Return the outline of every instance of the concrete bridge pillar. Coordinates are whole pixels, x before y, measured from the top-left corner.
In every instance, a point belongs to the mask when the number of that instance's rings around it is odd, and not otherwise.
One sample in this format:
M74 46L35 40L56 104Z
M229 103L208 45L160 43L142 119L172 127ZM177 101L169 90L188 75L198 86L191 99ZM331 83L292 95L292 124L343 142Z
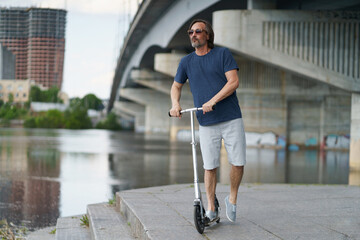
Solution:
M114 104L113 112L114 110L115 114L125 119L134 119L134 128L135 132L144 132L145 130L145 107L142 105L133 102L117 101Z
M142 88L134 89L128 88L124 88L120 90L121 96L144 106L145 108L145 133L151 134L152 133L168 135L169 131L169 125L170 121L168 117L166 117L170 104L170 98L165 94L150 89Z
M178 66L182 57L186 56L186 53L179 51L174 50L170 53L159 53L155 55L154 69L158 72L165 74L171 77L171 85L176 74ZM178 139L181 134L182 130L186 130L190 129L190 118L186 113L181 120L175 118L171 119L170 126L170 140L174 140ZM185 83L182 90L181 99L180 103L183 109L193 107L193 102L192 97L188 83ZM170 86L168 90L170 94ZM168 106L171 107L171 104ZM170 101L170 95L169 98Z
M350 167L351 171L360 171L360 94L358 93L352 93L351 115L351 130L350 135L351 139L350 148Z
M155 54L154 67L155 70L159 72L163 73L172 77L175 77L177 70L177 68L179 64L182 57L186 56L186 53L181 52L174 50L170 53L161 53Z

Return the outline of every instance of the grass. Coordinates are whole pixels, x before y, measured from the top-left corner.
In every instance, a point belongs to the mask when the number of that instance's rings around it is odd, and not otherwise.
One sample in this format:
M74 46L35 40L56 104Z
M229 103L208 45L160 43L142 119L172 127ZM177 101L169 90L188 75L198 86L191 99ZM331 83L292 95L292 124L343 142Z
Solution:
M113 205L116 204L116 195L114 194L112 199L109 199L108 202L109 205Z
M56 228L51 231L50 230L50 234L56 234Z
M89 220L87 215L83 215L81 219L79 220L81 221L80 225L83 226L89 227Z

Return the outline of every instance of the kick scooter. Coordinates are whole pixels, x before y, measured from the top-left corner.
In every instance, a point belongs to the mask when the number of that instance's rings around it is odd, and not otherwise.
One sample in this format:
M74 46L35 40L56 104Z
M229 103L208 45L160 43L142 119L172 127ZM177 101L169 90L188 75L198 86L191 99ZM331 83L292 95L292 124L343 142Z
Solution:
M206 217L206 213L204 209L201 194L197 169L197 161L196 146L197 144L195 138L194 112L198 111L202 111L202 108L190 108L180 111L180 115L181 114L189 112L191 121L191 133L192 141L191 139L192 151L193 160L194 176L194 187L195 191L194 208L194 222L197 230L201 235L204 231L204 228L210 226L212 222L220 223L220 218L219 216L210 223L208 218ZM218 211L219 207L219 203L217 198L215 194L215 211ZM170 113L169 111L169 116L172 117Z

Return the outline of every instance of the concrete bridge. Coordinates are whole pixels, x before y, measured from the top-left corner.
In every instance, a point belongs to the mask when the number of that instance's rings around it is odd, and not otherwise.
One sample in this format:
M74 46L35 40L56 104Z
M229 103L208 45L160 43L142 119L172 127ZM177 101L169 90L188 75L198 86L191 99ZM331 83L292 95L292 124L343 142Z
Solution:
M288 145L295 144L299 146L310 145L329 147L329 138L337 140L350 138L349 144L350 164L351 169L360 169L360 0L343 1L301 0L290 1L282 0L243 0L239 1L221 0L144 0L140 6L126 37L118 59L110 97L109 109L122 118L133 122L135 131L159 135L170 135L173 140L183 134L189 126L189 121L168 118L167 113L171 105L169 93L178 64L181 58L192 51L186 31L192 19L203 18L212 22L215 34L215 45L230 48L240 68L239 75L240 85L237 91L247 133L261 133L272 132L285 141ZM192 106L192 97L187 84L181 99L183 108Z

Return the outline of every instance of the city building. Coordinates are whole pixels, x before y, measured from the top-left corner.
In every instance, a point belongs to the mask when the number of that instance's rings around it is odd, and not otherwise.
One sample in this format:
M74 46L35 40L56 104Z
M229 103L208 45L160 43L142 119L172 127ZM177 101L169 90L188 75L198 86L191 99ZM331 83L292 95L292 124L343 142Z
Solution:
M48 88L54 85L61 89L63 78L63 72L65 45L65 36L66 14L66 10L56 9L28 8L0 8L0 43L15 55L15 80L21 80L30 79Z
M0 43L0 79L15 79L15 55Z
M32 84L36 84L32 81L28 80L0 80L0 100L5 101L3 102L8 102L10 94L14 95L13 96L13 102L18 103L24 103L28 101L29 99L29 95Z

